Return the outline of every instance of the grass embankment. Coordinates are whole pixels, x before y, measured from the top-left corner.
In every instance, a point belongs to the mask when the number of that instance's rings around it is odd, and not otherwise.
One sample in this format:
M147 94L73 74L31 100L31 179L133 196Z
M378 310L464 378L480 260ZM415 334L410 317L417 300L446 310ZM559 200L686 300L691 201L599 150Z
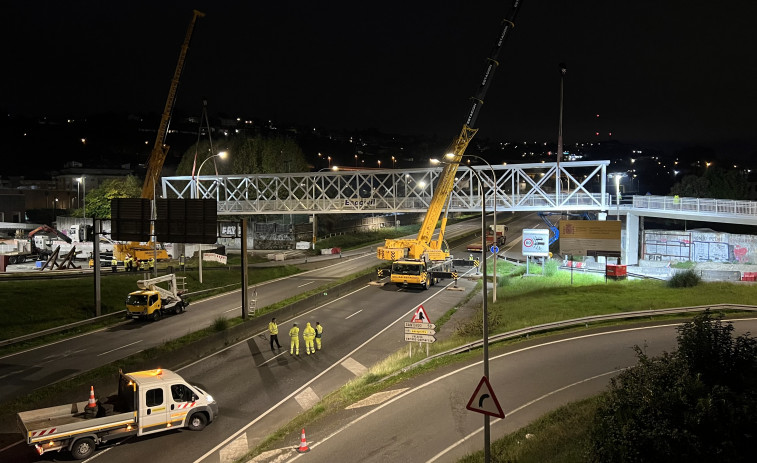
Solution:
M559 271L548 277L535 276L521 277L525 269L506 262L498 262L498 275L511 275L498 278L497 302L488 304L491 335L546 323L594 315L643 310L725 303L751 305L757 295L757 286L725 283L705 283L689 288L668 288L665 282L649 280L605 281L602 275L579 272L571 272ZM585 426L593 415L596 402L595 398L561 408L494 444L492 454L497 456L496 461L538 461L579 462L584 460ZM270 436L246 457L286 445L282 438L296 434L302 428L316 420L326 418L359 400L396 385L408 378L445 365L480 357L480 351L468 352L452 357L442 357L410 371L402 370L426 357L425 349L415 352L411 359L405 348L373 366L367 373L333 393ZM438 353L481 338L481 311L477 310L472 318L449 325L455 311L464 306L479 291L473 291L462 303L435 321L438 333L449 330L452 334L447 340L430 344L430 354ZM465 462L483 461L482 454L468 457ZM541 274L541 268L536 267L531 273ZM536 439L526 439L525 434L533 434Z
M62 279L47 279L20 281L0 281L0 291L3 295L3 303L0 307L0 339L8 339L88 319L95 316L93 275L89 274L80 278ZM241 274L239 268L242 259L238 256L230 256L228 266L210 262L203 264L203 282L200 284L196 258L188 260L186 272L179 270L177 265L173 263L177 277L185 277L185 287L188 292L199 294L189 297L190 301L241 288ZM126 295L138 289L135 281L145 278L142 272L129 273L121 272L114 275L108 274L101 277L101 315L123 311ZM248 268L248 284L253 285L269 280L298 273L300 269L295 266L286 265L278 267ZM69 336L75 332L93 329L101 324L82 327L62 335ZM165 273L163 264L159 268L159 276ZM112 321L102 321L104 325Z

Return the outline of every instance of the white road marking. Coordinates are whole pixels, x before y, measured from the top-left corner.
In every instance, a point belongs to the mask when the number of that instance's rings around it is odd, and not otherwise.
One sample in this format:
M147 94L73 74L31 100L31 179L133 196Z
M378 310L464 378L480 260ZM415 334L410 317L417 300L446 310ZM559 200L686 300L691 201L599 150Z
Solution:
M233 462L244 455L248 450L248 442L246 433L242 433L240 436L231 442L219 452L220 462L225 463Z
M141 340L134 342L105 352L97 355L100 356L105 355L107 354L123 348L131 346L139 343L143 341Z
M320 399L311 387L309 387L302 392L294 397L299 404L303 410L307 410L313 407Z
M352 409L359 408L367 406L376 405L384 402L390 399L396 395L401 393L407 390L409 388L401 388L401 389L379 392L346 407L346 409Z
M314 279L313 281L311 281L307 283L297 286L299 288L309 285L316 282L315 281Z
M256 367L260 367L273 360L282 355L283 355L288 352L285 348L281 353L278 354L271 358L272 359L267 360Z
M346 317L345 320L350 318L358 314L364 310L362 309L360 309L360 310Z
M365 366L350 357L344 360L341 365L352 373L356 376L360 376L368 370Z

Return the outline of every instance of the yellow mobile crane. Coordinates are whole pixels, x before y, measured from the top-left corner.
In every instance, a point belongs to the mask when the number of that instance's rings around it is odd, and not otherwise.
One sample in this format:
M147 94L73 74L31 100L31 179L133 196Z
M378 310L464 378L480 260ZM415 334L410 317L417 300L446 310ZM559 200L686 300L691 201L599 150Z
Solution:
M148 160L147 169L141 195L142 198L153 200L156 182L161 173L163 165L170 147L165 142L181 74L183 69L190 42L197 19L206 16L203 12L193 9L193 16L188 27L171 83L153 148ZM138 260L147 260L157 255L156 260L167 260L169 257L166 250L154 243L143 244L136 242L114 245L114 257L118 260L123 261L127 254Z
M399 286L419 286L426 289L435 283L437 279L448 276L451 268L451 257L448 249L442 249L449 206L449 200L458 166L468 145L477 131L474 125L498 64L498 57L506 37L514 25L514 21L520 6L521 0L514 0L512 7L503 21L503 27L487 59L483 78L474 97L465 122L459 135L453 142L450 148L451 155L440 176L426 215L416 239L387 239L384 246L377 249L377 258L392 261L391 281ZM442 219L437 239L432 240L436 225L446 202L446 210Z

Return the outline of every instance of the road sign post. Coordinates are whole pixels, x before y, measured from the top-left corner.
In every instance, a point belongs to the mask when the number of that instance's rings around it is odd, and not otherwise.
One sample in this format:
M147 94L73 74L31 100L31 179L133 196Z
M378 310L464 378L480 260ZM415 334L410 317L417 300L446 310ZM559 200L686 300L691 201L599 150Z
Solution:
M435 329L436 325L428 322L428 315L421 304L415 311L411 322L404 322L404 336L405 341L409 342L409 356L412 357L412 342L426 343L427 357L429 354L429 349L428 345L436 341L435 334Z

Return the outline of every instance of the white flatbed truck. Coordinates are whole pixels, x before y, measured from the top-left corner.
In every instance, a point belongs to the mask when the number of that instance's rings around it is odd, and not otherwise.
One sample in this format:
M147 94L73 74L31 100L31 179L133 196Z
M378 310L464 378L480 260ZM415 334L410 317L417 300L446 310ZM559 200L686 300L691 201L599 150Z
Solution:
M178 428L200 431L218 416L218 405L211 395L196 386L191 385L176 373L168 370L157 369L124 374L120 373L118 394L110 397L104 402L96 402L94 407L87 401L18 413L18 424L28 444L34 447L39 455L52 451L69 451L75 459L85 459L92 455L98 445L134 435L140 436Z

